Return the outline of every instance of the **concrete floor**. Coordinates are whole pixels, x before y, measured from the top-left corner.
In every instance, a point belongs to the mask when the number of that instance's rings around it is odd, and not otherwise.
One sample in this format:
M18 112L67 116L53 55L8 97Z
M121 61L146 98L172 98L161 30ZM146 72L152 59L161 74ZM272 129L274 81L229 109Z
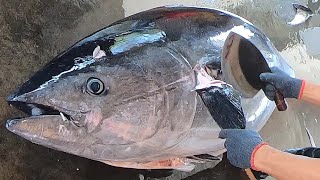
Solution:
M164 176L166 172L148 172L115 168L85 159L52 150L32 144L27 141L8 132L4 126L5 120L11 117L17 116L18 112L10 108L5 102L7 95L21 83L53 57L66 48L83 37L121 18L143 10L162 5L171 4L178 4L219 8L235 13L251 21L267 35L288 62L296 71L297 76L320 84L320 50L318 44L319 33L320 17L315 15L308 24L295 27L290 27L285 23L295 16L291 4L293 0L284 1L280 0L257 0L253 2L249 0L240 0L236 1L228 0L124 0L68 0L23 0L0 0L0 88L0 180L15 179L124 179L138 179L141 173L148 177ZM308 127L315 139L316 144L320 145L320 123L320 109L304 103L291 100L289 104L289 110L281 113L276 110L261 132L263 138L276 148L283 149L308 146L308 140L304 128ZM187 179L212 179L228 172L208 169ZM184 173L176 173L169 179L181 179L191 175ZM309 4L313 10L318 10L320 3L312 4L304 0L298 0L303 4Z

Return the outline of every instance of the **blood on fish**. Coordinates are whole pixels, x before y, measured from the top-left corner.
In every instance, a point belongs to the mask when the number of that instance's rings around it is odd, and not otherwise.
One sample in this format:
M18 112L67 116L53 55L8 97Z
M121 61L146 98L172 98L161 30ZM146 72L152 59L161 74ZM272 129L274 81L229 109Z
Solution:
M148 162L144 163L128 162L124 162L108 161L104 161L104 163L115 166L122 167L132 168L139 169L184 169L187 171L192 170L194 166L185 162L185 158L174 158L172 159L164 160Z
M180 18L194 16L198 15L198 13L196 12L168 12L170 13L166 13L166 17L171 18Z
M103 117L102 116L101 110L95 109L96 110L92 110L87 114L86 115L85 121L87 125L88 130L88 134L89 133L95 130L96 128L100 123Z

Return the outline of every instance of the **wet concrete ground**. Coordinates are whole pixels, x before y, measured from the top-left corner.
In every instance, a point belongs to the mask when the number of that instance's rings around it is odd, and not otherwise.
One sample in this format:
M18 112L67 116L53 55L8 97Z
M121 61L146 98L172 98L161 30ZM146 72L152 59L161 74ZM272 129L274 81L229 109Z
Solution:
M5 129L4 123L7 118L18 116L18 112L7 106L5 100L8 94L53 57L63 50L83 37L121 18L143 10L162 5L171 4L178 4L219 8L235 13L251 21L267 35L288 62L296 71L298 77L306 79L320 84L320 50L316 47L320 34L320 16L315 16L307 24L294 27L290 27L285 23L295 16L291 3L296 2L307 4L315 11L319 8L320 2L313 4L309 1L275 0L266 1L260 0L251 1L247 0L232 1L226 0L151 0L97 0L27 0L23 1L15 0L8 1L0 0L0 116L0 179L89 179L139 179L139 174L154 178L165 176L167 172L150 172L124 169L111 167L103 164L52 150L44 147L38 146L10 133ZM319 128L320 112L317 107L293 100L289 102L289 110L282 113L275 111L270 119L261 131L263 138L276 148L282 149L309 146L304 128L308 127L315 139L316 144L320 145L320 133ZM203 171L186 179L230 179L231 171L223 171L225 165L220 165L220 167ZM174 172L170 179L182 179L192 174ZM233 179L240 176L234 170Z

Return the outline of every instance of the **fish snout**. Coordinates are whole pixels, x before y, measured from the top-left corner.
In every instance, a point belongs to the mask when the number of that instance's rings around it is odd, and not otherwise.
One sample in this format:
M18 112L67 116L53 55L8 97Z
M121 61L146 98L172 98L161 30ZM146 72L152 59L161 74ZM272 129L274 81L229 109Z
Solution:
M76 141L79 137L78 131L76 131L74 126L68 122L64 122L59 115L44 115L42 116L35 116L24 118L15 119L7 120L6 124L6 128L11 132L18 135L23 137L31 141L45 146L49 146L52 142L56 142L58 144L72 142Z

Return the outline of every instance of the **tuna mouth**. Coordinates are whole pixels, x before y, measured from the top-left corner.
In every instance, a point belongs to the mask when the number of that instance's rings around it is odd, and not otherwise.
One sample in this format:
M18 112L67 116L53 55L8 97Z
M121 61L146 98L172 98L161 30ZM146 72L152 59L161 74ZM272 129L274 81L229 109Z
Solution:
M30 116L48 115L59 115L60 112L54 108L50 106L43 105L34 103L30 103L15 101L8 101L9 105L14 107L25 113Z
M68 112L61 109L63 108L56 108L52 106L42 105L43 104L29 103L17 101L8 101L9 105L14 107L23 112L27 115L25 116L16 117L7 121L6 125L7 129L12 130L13 126L18 123L28 119L32 119L36 118L45 117L43 116L50 117L48 116L55 117L60 116L61 120L61 122L65 123L69 123L70 122L74 125L79 127L81 126L79 122L71 115L71 112Z
M74 143L78 140L78 133L79 128L75 126L72 122L72 117L66 113L58 110L53 107L40 104L20 102L15 101L13 102L9 102L9 105L13 106L22 111L26 114L19 117L7 120L6 125L7 130L33 143L54 149L58 149L65 152L69 152L69 149L66 147L73 147Z

